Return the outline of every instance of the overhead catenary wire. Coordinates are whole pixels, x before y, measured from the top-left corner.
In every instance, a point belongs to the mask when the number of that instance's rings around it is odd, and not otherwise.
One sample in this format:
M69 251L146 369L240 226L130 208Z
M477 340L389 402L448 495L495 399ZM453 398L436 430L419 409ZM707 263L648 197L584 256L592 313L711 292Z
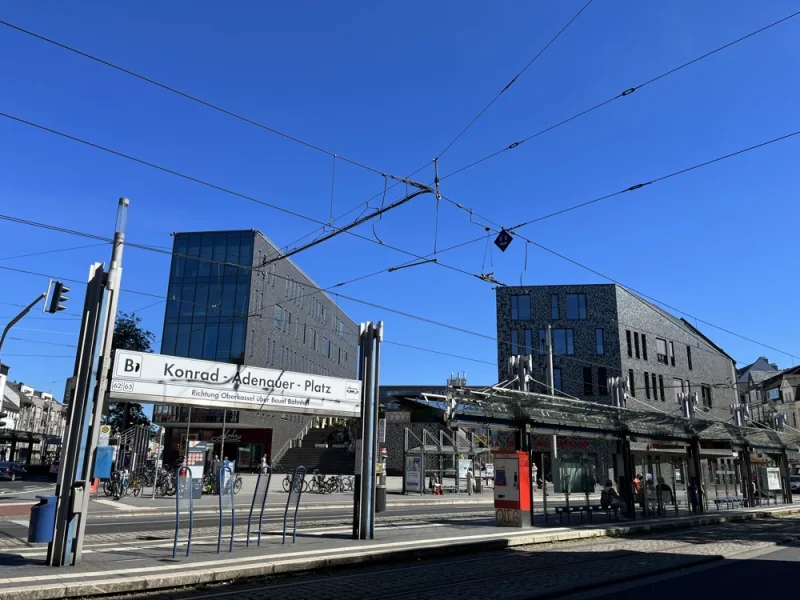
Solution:
M674 67L639 84L628 88L617 94L591 107L585 109L567 118L524 138L513 142L507 146L471 162L441 177L442 181L468 170L504 153L517 148L525 143L582 117L610 104L615 101L629 96L647 86L663 79L716 54L767 31L800 15L800 10L780 19L705 53Z
M377 174L383 173L379 170L352 159L340 155L307 141L230 110L194 95L171 86L89 53L4 20L0 20L0 24L14 30L105 66L193 102L233 118L314 150Z
M0 261L14 260L18 259L52 254L57 253L69 252L77 250L92 248L100 246L106 246L105 241L104 243L83 245L74 247L55 249L10 256L4 257L0 257Z
M511 87L547 50L581 15L592 3L593 0L588 0L572 18L540 49L528 62L494 97L444 148L437 155L437 159L441 157L454 146L465 133L495 104L503 94L507 92Z

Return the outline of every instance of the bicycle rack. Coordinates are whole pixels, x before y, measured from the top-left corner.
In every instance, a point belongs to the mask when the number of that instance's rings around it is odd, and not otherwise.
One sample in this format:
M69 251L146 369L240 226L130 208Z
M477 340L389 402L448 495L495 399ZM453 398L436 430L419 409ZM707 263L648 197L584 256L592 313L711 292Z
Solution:
M292 544L296 542L297 524L297 515L304 482L306 473L306 468L302 466L298 466L293 474L284 515L282 544L285 544L286 538L288 513L293 495L296 495L293 522Z
M189 524L186 551L186 556L190 556L193 524L193 495L191 471L186 467L179 467L176 473L176 524L172 557L176 557L178 543L184 540L179 540L181 507L188 497L189 504Z
M233 548L235 528L235 502L234 493L235 477L233 471L230 467L224 466L219 469L218 477L219 487L219 524L217 546L217 553L220 553L225 512L228 504L230 505L231 523L231 528L229 544L229 552L232 552Z
M246 547L249 547L253 514L256 506L260 503L258 523L257 545L260 546L262 532L263 516L270 485L272 473L272 467L266 466L260 470L258 476L248 518L247 534L246 543ZM263 495L259 503L259 493L262 489L261 485L265 474L267 475L265 484L263 488Z

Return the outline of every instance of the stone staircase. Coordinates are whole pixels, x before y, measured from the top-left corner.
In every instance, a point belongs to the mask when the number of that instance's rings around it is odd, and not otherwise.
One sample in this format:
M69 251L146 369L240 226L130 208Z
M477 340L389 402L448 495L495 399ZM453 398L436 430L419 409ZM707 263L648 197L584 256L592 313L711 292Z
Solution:
M304 466L309 474L316 470L324 474L353 474L355 457L345 448L339 448L315 447L315 445L326 443L330 434L335 429L331 427L310 429L303 438L300 446L288 449L280 461L281 471L292 472L299 466Z

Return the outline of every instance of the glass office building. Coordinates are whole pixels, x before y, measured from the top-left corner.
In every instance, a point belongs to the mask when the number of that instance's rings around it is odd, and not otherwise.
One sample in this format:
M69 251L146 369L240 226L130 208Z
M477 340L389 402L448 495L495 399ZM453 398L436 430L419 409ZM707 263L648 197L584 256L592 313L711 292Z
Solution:
M161 350L163 354L225 362L244 362L248 312L250 303L252 265L255 231L231 231L175 234L174 251L178 255L173 259L170 276L163 337ZM230 263L244 268L218 263Z
M353 321L290 259L282 259L261 268L268 259L279 254L279 249L259 231L246 230L175 233L161 348L161 354L355 379L357 354L356 341L358 329ZM241 468L258 464L262 456L273 457L303 430L311 417L263 410L240 411L205 408L192 408L190 419L187 407L155 406L152 420L165 428L165 461L171 463L182 455L187 437L187 423L191 424L187 439L210 442L219 452L223 420L228 425L223 452L237 461Z

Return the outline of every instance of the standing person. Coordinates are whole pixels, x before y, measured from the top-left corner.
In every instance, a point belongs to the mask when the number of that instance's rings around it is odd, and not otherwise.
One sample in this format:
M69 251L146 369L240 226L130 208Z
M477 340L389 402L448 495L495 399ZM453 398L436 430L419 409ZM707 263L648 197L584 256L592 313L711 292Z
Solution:
M699 490L696 482L696 478L692 477L688 490L689 499L691 506L691 510L694 514L699 512L700 496Z
M264 454L261 459L261 473L265 472L267 465L268 467L266 455Z
M211 467L211 475L212 487L213 493L218 494L219 492L219 472L221 465L218 454L214 456Z

